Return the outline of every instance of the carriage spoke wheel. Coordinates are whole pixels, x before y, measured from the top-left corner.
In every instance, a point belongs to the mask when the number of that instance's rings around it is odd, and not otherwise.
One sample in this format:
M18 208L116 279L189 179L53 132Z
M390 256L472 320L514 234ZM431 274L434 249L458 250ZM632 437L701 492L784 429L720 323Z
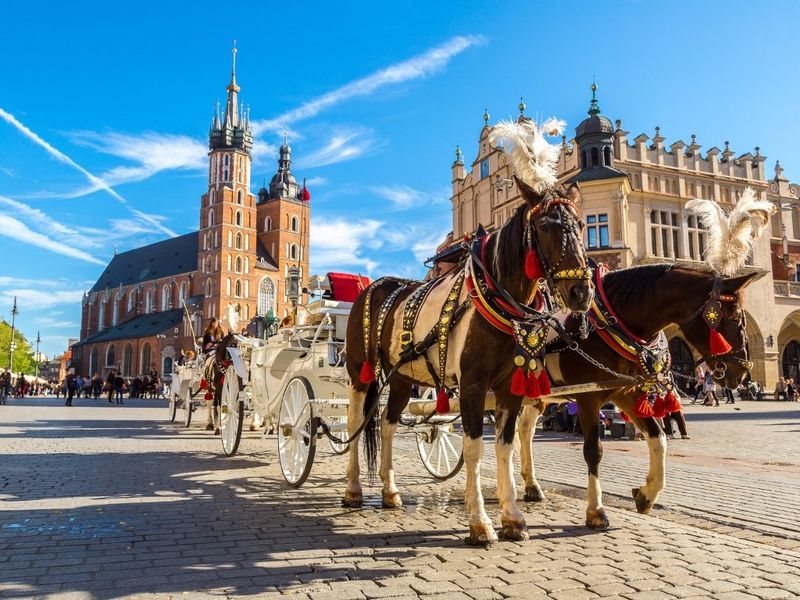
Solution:
M244 401L239 399L240 387L240 379L234 367L230 365L225 372L221 390L220 425L223 451L226 456L233 456L237 452L241 438L244 415Z
M464 462L462 450L463 444L463 434L460 426L456 427L454 422L446 424L435 424L425 427L426 431L417 433L416 437L418 450L424 466L433 477L439 480L449 479L458 473Z
M315 454L317 437L316 432L311 430L312 419L313 415L310 400L313 396L313 392L308 381L302 377L296 377L289 382L283 394L278 417L278 445L280 468L285 479L292 487L298 487L303 484L309 475Z
M331 448L336 455L342 455L348 452L349 448L349 444L340 444L329 438L329 441ZM342 423L346 424L347 420L347 417L333 417L325 418L329 425L335 423ZM348 438L346 427L338 431L332 435L340 438Z
M192 391L190 387L184 395L183 403L184 419L184 423L185 427L189 427L191 423L193 408L193 404Z
M176 417L178 401L178 397L176 393L171 393L169 397L168 406L168 419L170 423L174 422Z

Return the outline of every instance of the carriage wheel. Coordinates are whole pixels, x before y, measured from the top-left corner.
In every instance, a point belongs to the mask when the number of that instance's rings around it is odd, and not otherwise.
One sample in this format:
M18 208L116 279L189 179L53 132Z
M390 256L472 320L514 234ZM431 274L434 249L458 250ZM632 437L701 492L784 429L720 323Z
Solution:
M349 444L340 444L329 438L331 448L336 455L342 455L348 452L349 448ZM347 423L347 417L331 417L325 419L329 424L336 423ZM346 428L345 430L334 435L347 438Z
M174 422L176 417L178 400L175 394L171 394L169 399L168 406L168 418L170 423Z
M193 410L193 401L191 388L189 388L184 396L183 404L184 416L184 421L185 427L189 427L191 423L192 414Z
M289 382L283 394L278 417L278 442L279 460L282 473L287 483L294 487L299 487L304 483L310 473L315 454L317 437L315 431L311 431L311 425L313 416L310 401L313 396L313 391L308 381L302 377L296 377Z
M426 431L417 433L416 437L419 454L426 469L433 477L439 480L446 480L457 474L463 465L464 461L462 450L463 444L463 434L460 426L456 428L454 423L434 424L426 427Z
M239 399L241 383L234 367L230 365L225 372L221 391L220 424L223 451L226 456L232 456L236 454L240 443L244 418L244 401Z

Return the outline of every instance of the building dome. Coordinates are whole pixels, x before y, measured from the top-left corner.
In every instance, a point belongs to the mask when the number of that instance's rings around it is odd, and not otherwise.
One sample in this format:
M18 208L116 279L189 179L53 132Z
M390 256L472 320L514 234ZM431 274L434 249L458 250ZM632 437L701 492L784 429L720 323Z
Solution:
M611 122L607 117L599 115L592 115L579 124L576 129L576 137L580 137L591 134L604 133L614 133L614 128Z

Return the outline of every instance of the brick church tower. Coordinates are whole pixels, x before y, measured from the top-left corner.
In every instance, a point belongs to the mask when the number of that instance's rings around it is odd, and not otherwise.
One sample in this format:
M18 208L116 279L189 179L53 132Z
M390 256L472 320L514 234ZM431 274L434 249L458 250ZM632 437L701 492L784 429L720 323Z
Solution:
M200 234L198 246L198 275L204 300L203 326L213 315L225 320L229 304L238 310L243 323L247 322L256 315L256 294L259 278L255 273L256 251L256 199L249 189L253 137L249 119L249 111L245 111L238 98L239 88L236 82L236 50L234 46L231 78L227 91L227 98L222 116L218 105L213 117L209 141L209 165L208 192L202 196L200 216Z

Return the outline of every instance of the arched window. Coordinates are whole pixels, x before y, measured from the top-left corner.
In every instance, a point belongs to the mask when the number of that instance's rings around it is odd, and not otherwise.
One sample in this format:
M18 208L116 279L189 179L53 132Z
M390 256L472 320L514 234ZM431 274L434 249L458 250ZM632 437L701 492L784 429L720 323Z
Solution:
M207 220L207 227L211 227L213 226L215 221L214 218L214 211L215 210L211 209L208 211Z
M209 299L212 295L212 282L210 278L208 278L205 283L205 296Z
M593 147L590 151L591 161L591 166L599 166L599 153L597 148Z
M271 231L272 229L272 221L271 217L267 216L264 220L264 231Z
M146 291L145 296L145 313L148 314L154 311L154 290L151 288Z
M611 164L611 149L609 146L605 146L604 149L604 165L606 166L610 166Z
M229 254L227 257L227 270L231 270L232 268L232 255Z
M275 304L275 288L274 284L270 278L265 277L259 282L257 305L257 314L260 316L265 316L272 310L274 315Z
M694 358L691 351L685 342L680 338L676 337L669 341L668 345L672 363L672 369L677 372L689 378L694 378ZM683 380L687 382L684 387L688 390L694 383L693 381Z
M108 346L106 353L106 367L115 367L115 350L113 344Z
M179 306L182 307L185 305L186 297L186 286L185 282L184 282L180 284L179 293Z
M241 280L237 279L235 282L234 287L234 296L238 298L242 296L242 287Z
M250 317L249 312L249 305L245 305L244 308L244 317L245 321L249 321Z
M239 189L237 193L237 203L241 205L243 204L243 190Z
M238 273L242 273L243 269L243 263L242 258L241 256L237 256L235 260L235 272Z
M119 315L119 306L121 302L121 299L118 295L113 298L112 313L112 327L118 323Z
M297 216L292 216L290 225L291 231L296 232L299 230L299 222Z
M213 205L215 201L215 191L213 188L209 190L209 205Z
M103 329L105 326L105 310L106 304L103 300L99 303L98 314L98 331Z
M92 375L95 373L99 372L99 353L97 347L94 347L90 353L89 362L89 374Z
M241 211L237 210L236 212L235 221L236 226L242 226L243 222L243 216Z
M170 306L170 291L169 284L165 284L162 289L161 302L161 311L165 311L169 310Z
M171 375L173 366L173 359L168 356L164 356L162 364L162 375Z
M238 251L242 249L242 234L239 232L237 232L235 238L235 247Z
M246 234L245 237L245 250L249 250L250 249L249 240L249 234Z
M128 312L132 311L134 307L135 297L135 291L131 290L128 295L127 300L127 310Z
M231 294L231 279L229 278L227 278L226 283L226 293L229 297Z
M249 257L246 257L245 259L244 272L248 274L249 274Z
M229 155L225 154L227 155L224 155L224 163L223 178L224 182L229 180Z
M230 231L228 231L228 240L227 245L230 249L232 246L232 232Z
M126 344L124 348L123 357L122 370L122 374L124 377L128 377L132 375L132 348L131 344Z
M296 244L291 244L290 247L289 254L289 258L295 261L298 257L298 248Z
M140 374L145 374L149 372L151 365L151 348L149 342L145 342L142 348L141 355L141 360L140 364L139 369Z
M789 378L798 379L800 376L800 344L792 339L784 348L782 360L783 373L782 374L784 378Z

